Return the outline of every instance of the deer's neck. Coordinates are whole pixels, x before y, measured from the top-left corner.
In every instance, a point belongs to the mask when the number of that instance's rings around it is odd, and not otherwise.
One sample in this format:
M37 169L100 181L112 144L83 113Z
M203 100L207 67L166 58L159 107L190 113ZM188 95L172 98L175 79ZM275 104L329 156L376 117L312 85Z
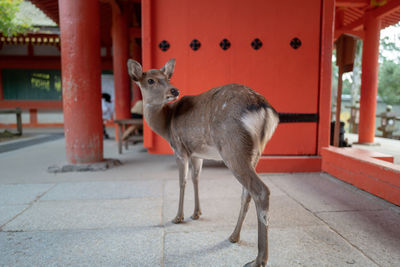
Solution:
M169 105L153 105L144 103L144 117L150 128L162 137L168 141L169 141L169 134L170 112L171 114Z

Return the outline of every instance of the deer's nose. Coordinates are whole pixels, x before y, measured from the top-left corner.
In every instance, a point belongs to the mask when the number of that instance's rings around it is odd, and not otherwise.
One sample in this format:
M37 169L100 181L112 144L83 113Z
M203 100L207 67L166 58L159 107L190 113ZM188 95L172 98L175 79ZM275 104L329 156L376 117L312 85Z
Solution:
M170 91L173 96L178 96L179 94L179 90L175 88L172 88Z

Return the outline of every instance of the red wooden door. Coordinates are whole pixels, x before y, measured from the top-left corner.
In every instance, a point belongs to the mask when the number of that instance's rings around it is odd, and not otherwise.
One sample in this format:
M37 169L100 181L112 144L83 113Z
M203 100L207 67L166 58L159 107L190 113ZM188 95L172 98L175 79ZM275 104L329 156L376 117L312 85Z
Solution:
M171 81L184 94L197 94L216 86L234 82L247 85L266 97L278 112L311 113L318 113L321 6L320 0L299 1L295 0L276 1L210 0L195 1L179 0L151 0L149 5L143 5L143 19L149 21L151 27L149 33L144 29L144 39L150 39L150 51L143 56L144 64L155 68L161 68L169 58L176 58L175 72ZM317 151L317 123L293 123L279 125L276 132L264 151L266 155L315 155ZM145 139L151 139L149 151L155 153L169 153L169 147L161 138L145 130ZM223 38L229 40L230 47L224 51L219 45ZM257 37L263 44L256 50L250 45ZM195 39L200 42L200 48L194 51L189 44ZM158 45L163 41L167 41L170 47L163 52Z

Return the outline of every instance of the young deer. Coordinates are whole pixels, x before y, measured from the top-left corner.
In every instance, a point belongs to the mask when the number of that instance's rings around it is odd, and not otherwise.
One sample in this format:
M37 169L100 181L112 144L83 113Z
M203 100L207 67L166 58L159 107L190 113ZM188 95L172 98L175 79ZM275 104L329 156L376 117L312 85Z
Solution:
M229 239L233 243L238 242L242 225L251 199L255 202L258 220L258 254L256 259L244 266L265 266L268 258L269 190L256 173L255 168L259 158L267 142L271 137L279 122L279 115L268 103L264 97L249 88L239 84L230 84L212 89L199 95L183 97L177 101L170 103L178 98L180 92L169 82L174 70L175 60L171 59L160 70L154 69L144 72L141 65L130 58L127 63L129 75L139 86L142 92L144 108L144 117L150 127L158 134L167 140L175 152L179 173L180 194L178 211L173 223L180 223L183 219L183 207L185 186L189 163L192 171L192 178L194 186L195 204L194 212L191 218L197 220L201 214L198 190L198 179L202 166L203 159L223 160L226 165L237 179L243 186L240 212L236 227Z

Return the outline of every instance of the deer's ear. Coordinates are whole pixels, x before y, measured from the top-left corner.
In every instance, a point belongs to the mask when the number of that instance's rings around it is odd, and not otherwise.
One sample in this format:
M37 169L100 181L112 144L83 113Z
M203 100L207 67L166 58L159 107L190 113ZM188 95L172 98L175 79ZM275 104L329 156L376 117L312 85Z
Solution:
M132 59L128 59L127 63L128 71L129 76L130 74L131 79L137 82L141 80L143 73L142 66L136 61Z
M165 74L168 78L169 79L170 79L174 71L175 61L175 59L171 59L159 70L164 73L165 73Z

